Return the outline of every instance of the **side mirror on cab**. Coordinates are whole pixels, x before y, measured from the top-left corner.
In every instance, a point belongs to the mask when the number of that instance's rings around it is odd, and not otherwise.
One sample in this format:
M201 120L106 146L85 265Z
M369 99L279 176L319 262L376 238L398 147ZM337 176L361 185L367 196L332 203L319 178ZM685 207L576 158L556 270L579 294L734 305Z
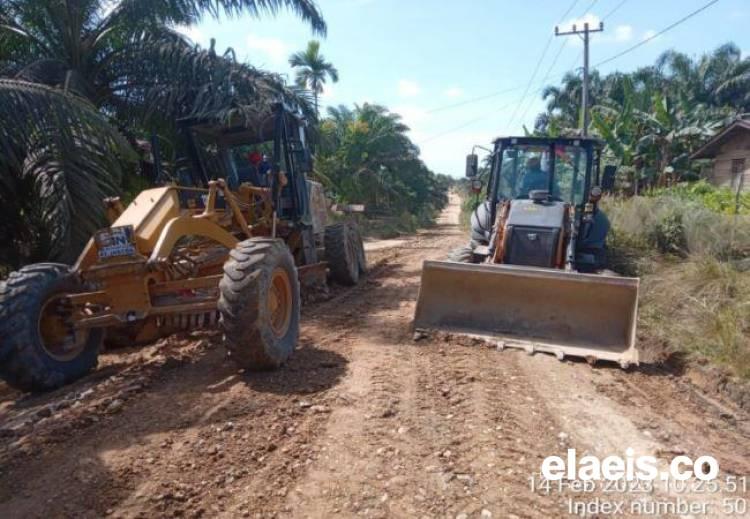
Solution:
M601 183L601 190L608 192L613 190L615 186L615 179L616 171L617 167L613 165L609 165L604 167Z
M477 176L478 172L478 156L475 154L469 154L466 158L466 165L465 176L468 178L473 178Z

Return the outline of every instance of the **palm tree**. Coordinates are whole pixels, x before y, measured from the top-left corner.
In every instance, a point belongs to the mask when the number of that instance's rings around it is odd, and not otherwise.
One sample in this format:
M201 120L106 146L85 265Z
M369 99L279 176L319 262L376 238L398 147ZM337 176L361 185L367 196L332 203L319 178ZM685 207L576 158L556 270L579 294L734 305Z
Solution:
M197 23L205 16L234 15L245 13L257 16L276 13L282 6L291 9L310 24L317 33L325 34L326 25L313 0L184 0L165 2L149 0L121 0L113 3L105 0L38 0L34 2L18 2L14 0L0 0L0 73L53 86L65 86L87 97L97 106L116 107L128 97L128 90L137 87L132 76L142 64L142 54L155 46L166 44L188 44L172 27Z
M298 85L308 88L313 93L315 110L318 114L318 99L323 90L323 86L329 77L334 84L339 78L337 69L331 63L326 61L324 56L320 52L320 42L316 40L310 40L305 50L296 53L290 56L289 62L292 67L298 69L296 78Z
M546 117L536 117L535 130L545 133L554 132L552 133L572 134L577 133L583 122L583 115L580 110L583 84L582 74L578 72L569 72L564 76L560 87L548 86L542 90L542 99L547 102ZM597 71L592 71L590 76L589 101L591 105L595 104L600 97L603 88L601 79Z
M0 126L5 130L0 133L0 197L3 201L0 223L0 240L4 245L0 253L0 265L18 267L27 261L43 261L51 256L63 260L74 260L78 246L86 241L97 228L97 222L103 219L102 197L115 191L125 164L134 158L128 144L109 122L88 101L73 94L41 85L15 80L0 80Z
M379 214L399 216L403 213L430 216L429 212L445 204L445 179L440 179L420 160L418 147L407 137L409 129L402 121L398 114L392 113L382 106L365 103L352 109L342 106L328 108L328 117L321 122L321 145L316 161L316 176L323 181L339 200L365 204L369 211Z
M750 109L750 59L744 58L738 47L730 42L696 59L677 51L667 51L658 58L654 65L642 67L630 73L612 73L600 79L592 74L592 121L595 132L607 142L607 154L632 174L635 186L641 173L645 173L646 181L664 184L667 179L664 173L670 168L679 173L691 172L688 158L693 150L727 121ZM544 88L543 97L547 102L546 110L536 118L536 130L549 134L564 133L575 124L579 114L581 81L578 74L568 73L560 85Z
M180 0L161 2L149 0L39 0L32 2L0 0L0 75L59 89L66 100L87 101L88 109L100 112L99 124L111 124L107 131L86 132L82 126L68 146L47 144L57 130L65 126L66 121L47 105L39 105L38 97L26 95L31 86L22 82L5 83L0 101L22 114L34 113L37 119L26 117L2 125L8 140L16 143L14 161L0 161L0 177L5 184L26 189L35 207L44 207L54 194L56 209L65 208L66 219L46 219L61 223L66 228L52 233L48 249L51 258L68 259L87 238L90 230L102 224L101 195L117 193L120 168L102 168L98 137L116 132L115 127L137 135L156 130L161 134L175 134L177 118L211 112L221 119L231 118L261 100L283 96L305 107L306 101L284 86L283 79L236 62L231 52L217 57L213 47L201 50L172 28L178 25L191 25L205 16L249 14L253 16L276 13L281 7L290 9L312 25L313 30L324 35L327 26L313 0ZM66 189L51 188L26 180L30 178L66 178ZM0 220L7 219L11 209L4 205ZM35 130L37 121L47 130L43 133ZM80 196L86 186L98 189ZM80 151L77 155L63 154L67 149ZM45 99L53 99L51 91L45 90ZM66 103L57 96L55 102Z

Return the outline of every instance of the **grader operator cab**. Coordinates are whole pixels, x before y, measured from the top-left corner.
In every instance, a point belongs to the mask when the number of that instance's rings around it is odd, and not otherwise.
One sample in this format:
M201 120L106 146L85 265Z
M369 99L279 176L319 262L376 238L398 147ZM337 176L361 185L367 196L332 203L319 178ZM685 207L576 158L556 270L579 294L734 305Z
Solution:
M598 205L603 190L611 187L615 170L608 168L600 172L601 141L588 138L555 138L513 137L496 140L491 156L491 167L486 186L486 200L477 207L471 217L471 239L468 245L452 252L448 261L425 261L414 323L416 329L439 329L482 336L497 341L499 347L520 347L530 352L541 351L553 353L559 358L572 356L615 361L624 366L638 363L638 352L635 347L638 279L605 274L606 256L605 243L610 224ZM467 176L477 183L477 156L472 154L467 159Z
M279 366L290 356L298 340L300 313L300 284L325 283L327 269L337 283L355 285L366 266L361 236L353 223L326 224L327 208L320 184L305 179L312 165L305 139L304 120L293 110L279 102L236 124L219 124L211 119L179 121L186 153L173 173L186 185L171 184L143 191L125 208L117 198L104 200L111 226L96 232L72 267L51 263L33 264L13 273L0 286L0 375L13 386L26 390L47 390L78 379L95 367L103 340L131 344L144 343L179 330L220 325L229 356L246 369L265 369ZM254 170L255 176L247 175L247 168L256 167L247 157L253 151L269 155L267 171Z

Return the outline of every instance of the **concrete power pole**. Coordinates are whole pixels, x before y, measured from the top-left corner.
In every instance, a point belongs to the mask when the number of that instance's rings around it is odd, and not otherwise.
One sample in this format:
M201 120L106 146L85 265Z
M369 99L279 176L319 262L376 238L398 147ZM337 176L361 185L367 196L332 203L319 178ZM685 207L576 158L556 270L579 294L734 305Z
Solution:
M588 23L584 23L584 29L579 31L574 23L572 30L567 32L560 32L557 26L555 28L555 36L561 36L578 35L584 41L584 55L583 78L582 98L583 120L582 135L587 137L590 119L589 114L589 51L590 33L603 32L604 29L603 22L600 22L598 29L590 29Z

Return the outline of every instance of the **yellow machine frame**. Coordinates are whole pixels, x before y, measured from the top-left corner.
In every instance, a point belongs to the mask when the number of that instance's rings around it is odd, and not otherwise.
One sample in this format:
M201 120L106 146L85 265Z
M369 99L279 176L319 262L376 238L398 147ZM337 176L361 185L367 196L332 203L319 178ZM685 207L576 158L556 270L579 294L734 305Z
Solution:
M118 199L105 200L112 228L132 226L137 253L131 257L99 258L96 240L92 237L73 268L84 280L97 287L95 291L67 295L65 303L73 307L73 322L76 329L118 326L153 317L182 316L186 325L204 314L216 314L217 289L221 276L221 268L229 253L239 241L256 236L268 236L275 232L289 232L272 212L271 190L243 184L236 194L230 191L223 180L209 181L208 189L167 186L142 191L125 210ZM186 237L200 238L192 252L199 254L221 251L208 262L199 265L199 271L187 275L179 273L179 261L173 257L179 242ZM137 341L148 340L161 334L159 322L151 318L138 334ZM180 192L204 198L205 208L192 207L180 208ZM226 209L217 207L217 199L224 197ZM170 300L183 301L159 305L158 300Z

